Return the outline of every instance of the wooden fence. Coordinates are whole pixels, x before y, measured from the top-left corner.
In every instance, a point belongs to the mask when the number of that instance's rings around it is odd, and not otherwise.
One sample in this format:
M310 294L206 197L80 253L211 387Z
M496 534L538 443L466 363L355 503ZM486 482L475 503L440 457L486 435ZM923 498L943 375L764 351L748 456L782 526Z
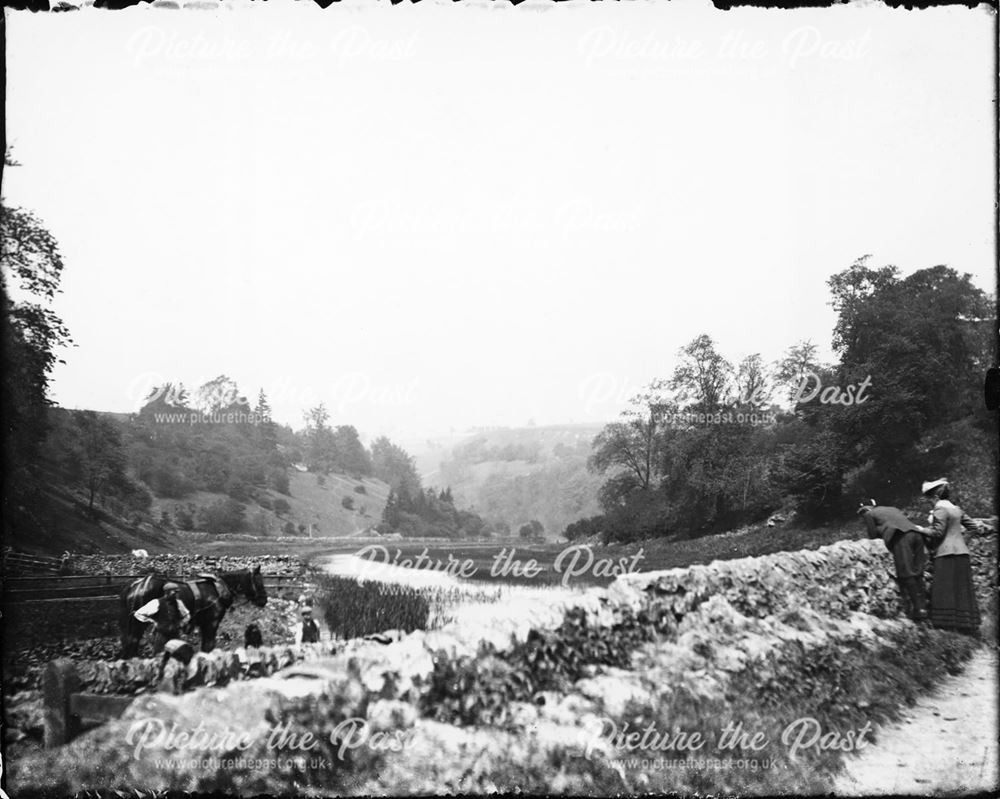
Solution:
M58 574L63 562L58 558L22 553L7 549L3 554L3 570L5 574L14 573L23 573Z
M78 640L119 635L119 595L122 588L141 575L103 575L96 576L40 577L11 578L3 580L3 644L5 649L21 650L62 640ZM263 575L269 596L294 600L304 588L301 578L287 575Z
M101 575L29 577L8 578L3 580L5 603L39 600L70 599L96 597L117 596L124 587L142 575ZM303 584L302 578L290 575L266 575L262 576L266 589L270 592L276 592L279 596L290 591L302 590Z

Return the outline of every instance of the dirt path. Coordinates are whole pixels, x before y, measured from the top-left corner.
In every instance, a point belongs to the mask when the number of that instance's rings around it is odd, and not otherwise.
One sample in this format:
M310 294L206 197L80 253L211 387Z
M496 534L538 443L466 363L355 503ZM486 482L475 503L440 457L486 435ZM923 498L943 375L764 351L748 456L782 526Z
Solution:
M976 652L962 673L949 679L933 694L921 697L898 723L881 728L877 742L846 762L846 770L835 782L836 795L870 795L883 794L920 795L996 791L998 784L998 743L997 650L984 648Z

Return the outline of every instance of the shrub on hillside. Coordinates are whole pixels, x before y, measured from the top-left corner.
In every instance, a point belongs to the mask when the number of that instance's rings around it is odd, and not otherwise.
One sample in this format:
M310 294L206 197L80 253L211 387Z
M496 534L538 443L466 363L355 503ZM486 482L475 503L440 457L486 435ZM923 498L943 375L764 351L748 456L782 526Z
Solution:
M273 509L276 514L281 515L289 512L291 508L289 502L282 497L274 499L273 505Z
M149 511L153 502L153 495L146 486L139 482L131 479L124 479L117 487L119 498L127 509L144 513Z
M245 507L239 502L231 498L218 500L198 511L198 523L201 528L208 532L213 534L238 532L243 529L245 522Z
M290 493L289 479L286 471L282 468L273 470L269 473L268 480L269 487L278 492L287 495Z
M352 497L348 496L344 496L341 501L343 507L348 510L354 510L354 501Z
M167 467L161 467L142 477L155 494L161 497L172 499L180 499L194 491L194 484L182 474Z
M234 478L227 481L226 492L227 495L238 502L245 503L250 502L252 498L250 492L250 486L238 478Z
M185 531L190 531L194 529L195 517L195 507L190 503L188 506L175 506L174 516L178 529Z
M249 528L252 532L264 535L271 533L270 519L269 514L262 510L257 510L249 520Z

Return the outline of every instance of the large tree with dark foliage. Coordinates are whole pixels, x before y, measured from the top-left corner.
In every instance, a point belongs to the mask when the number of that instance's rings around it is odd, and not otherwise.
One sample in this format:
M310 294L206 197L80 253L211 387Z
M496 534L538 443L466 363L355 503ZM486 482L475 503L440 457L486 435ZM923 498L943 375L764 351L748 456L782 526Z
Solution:
M0 206L0 292L2 296L4 387L2 394L2 412L4 428L3 502L5 522L9 525L31 525L29 507L37 498L41 447L48 429L47 413L50 403L48 392L52 369L59 360L58 349L72 343L67 328L51 308L52 301L60 290L63 262L56 239L30 211L7 205L4 201ZM8 152L5 156L5 167L15 166Z
M373 441L371 457L375 477L389 484L390 490L378 530L385 534L398 533L407 537L427 537L470 538L493 534L498 528L487 524L476 512L457 508L450 487L437 491L430 488L423 488L412 457L384 435Z
M421 490L421 481L415 465L414 459L401 447L394 443L385 436L380 436L374 440L371 446L371 455L373 474L376 478L386 483L397 493L406 493L412 495Z
M700 335L680 351L678 365L670 379L653 383L672 390L661 424L652 410L610 425L595 439L590 466L607 477L600 496L604 514L566 532L576 537L599 531L608 539L625 540L661 535L698 535L760 520L779 507L794 506L805 518L820 522L843 516L864 496L903 506L913 500L921 480L946 474L956 483L971 512L989 513L996 471L997 415L981 407L982 376L994 360L993 300L971 283L970 277L940 265L904 277L892 266L873 268L865 256L828 280L837 320L832 341L839 362L827 366L816 361L816 348L809 341L796 344L769 370L757 356L745 358L734 372L708 335ZM789 407L768 406L770 396L787 396ZM734 420L767 413L757 424L739 424ZM818 387L833 388L829 396L819 394Z
M834 308L839 312L833 343L840 358L836 377L845 385L871 378L870 398L864 403L832 408L825 425L840 438L851 472L846 488L898 502L906 500L921 479L947 472L960 489L989 495L993 469L985 453L995 449L996 415L985 410L981 400L981 381L994 356L993 312L991 298L971 283L971 278L939 264L901 279L893 268L872 269L864 258L830 280ZM979 470L962 469L973 462L983 465Z
M306 427L302 434L307 467L312 471L328 474L332 472L346 473L358 478L373 474L372 458L362 444L357 430L352 425L339 425L334 429L329 424L329 414L324 404L320 403L305 414Z

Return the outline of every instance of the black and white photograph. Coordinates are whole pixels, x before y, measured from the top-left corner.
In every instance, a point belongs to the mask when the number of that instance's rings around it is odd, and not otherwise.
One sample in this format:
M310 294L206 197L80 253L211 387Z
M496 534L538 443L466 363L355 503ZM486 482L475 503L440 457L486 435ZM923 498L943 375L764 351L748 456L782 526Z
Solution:
M708 0L660 2L381 0L45 0L3 12L5 118L0 206L3 418L0 799L165 799L184 796L994 796L998 790L998 464L1000 460L1000 338L997 321L997 22L995 2L910 9L861 0L817 8L719 7Z

